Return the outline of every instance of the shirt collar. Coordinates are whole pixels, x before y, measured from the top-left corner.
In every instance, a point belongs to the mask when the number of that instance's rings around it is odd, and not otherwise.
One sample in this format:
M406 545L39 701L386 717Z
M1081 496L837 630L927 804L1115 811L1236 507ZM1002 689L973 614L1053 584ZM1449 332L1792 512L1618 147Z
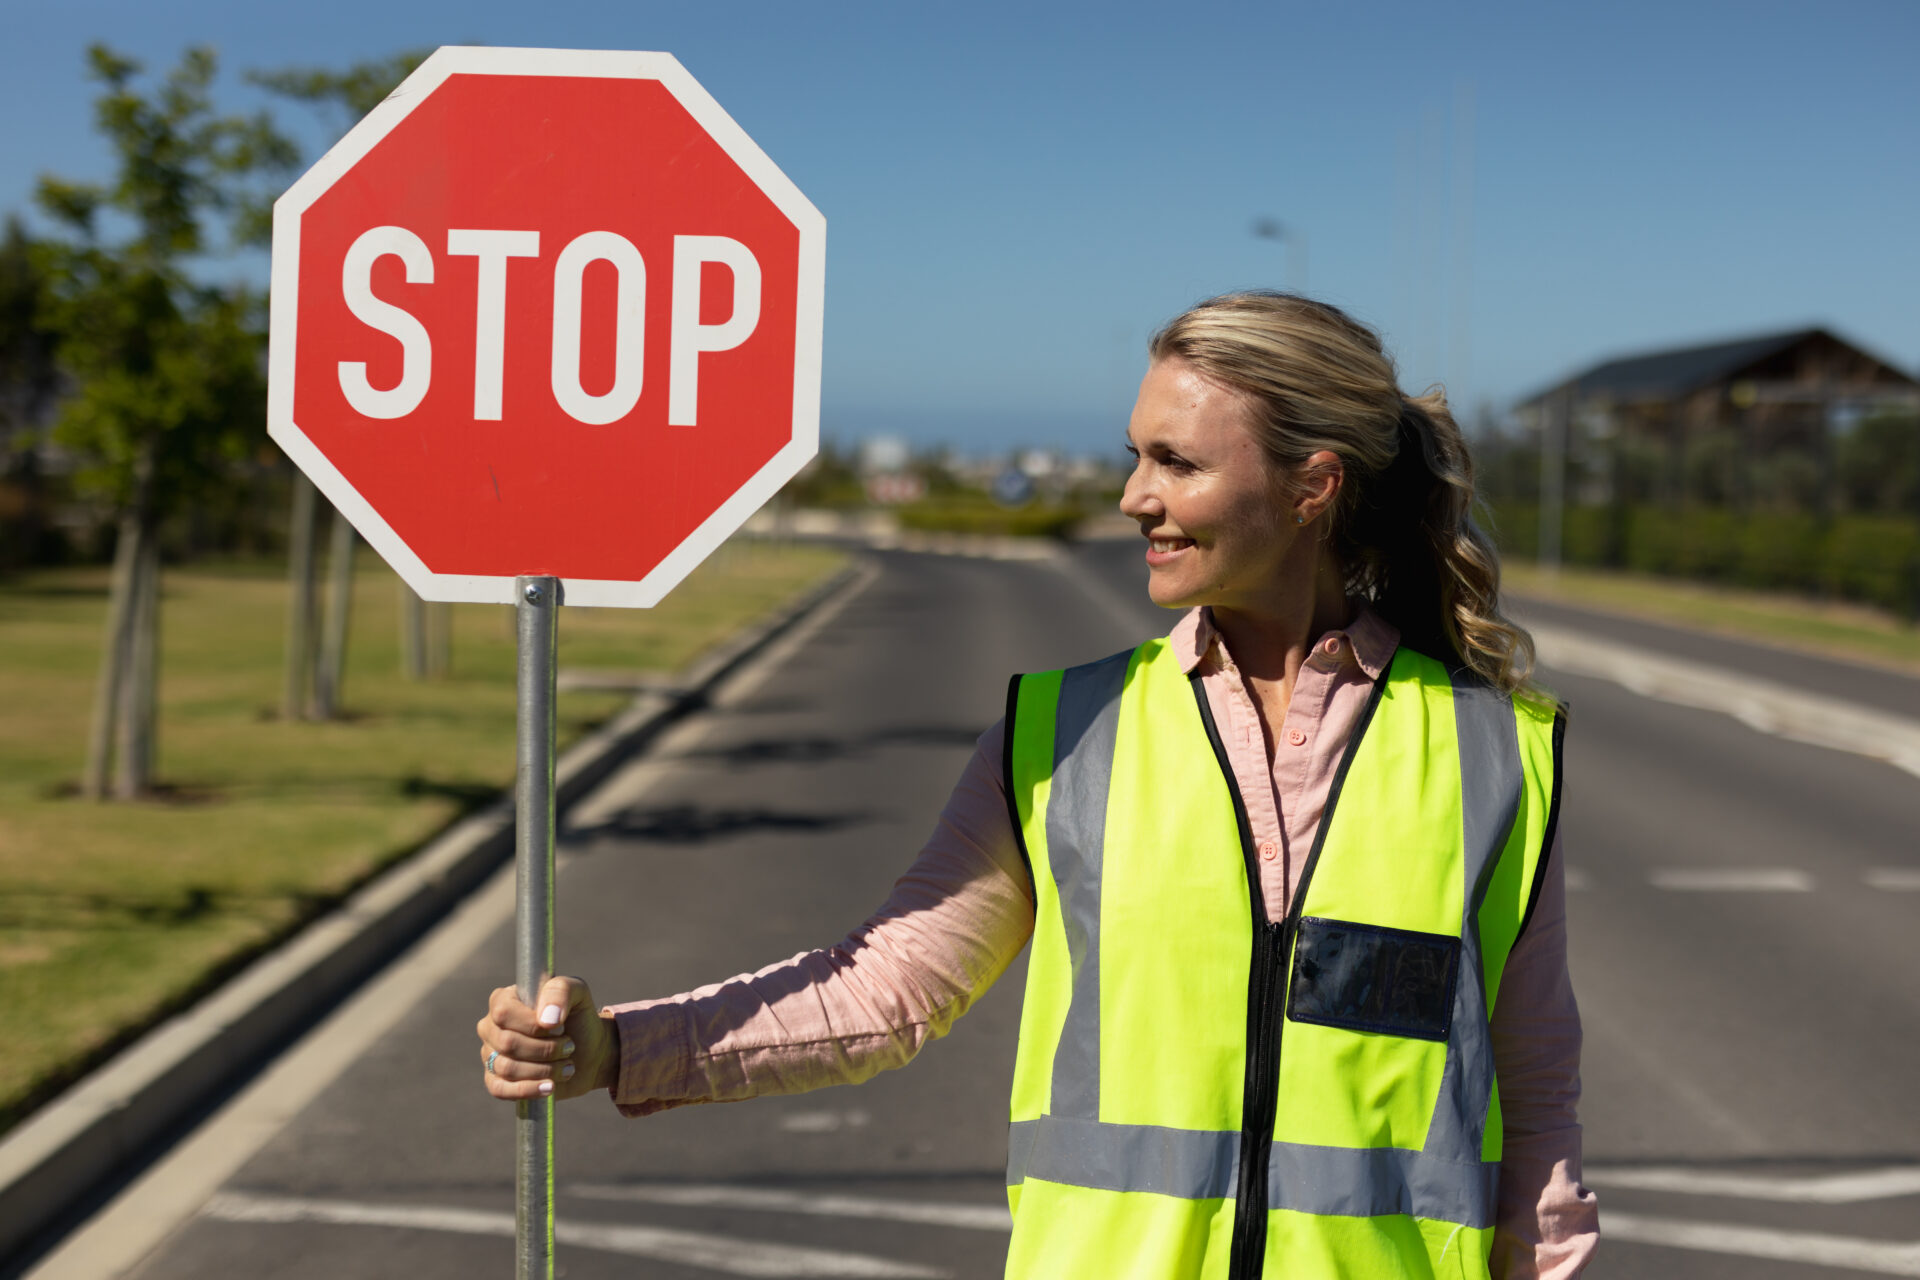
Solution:
M1341 639L1342 658L1349 651L1369 680L1377 680L1390 662L1400 640L1398 630L1363 602L1358 603L1354 619L1348 627L1329 631L1315 639L1314 656L1320 655L1329 639ZM1231 663L1208 608L1200 605L1187 611L1169 633L1168 640L1184 673L1191 674L1217 643L1224 666Z

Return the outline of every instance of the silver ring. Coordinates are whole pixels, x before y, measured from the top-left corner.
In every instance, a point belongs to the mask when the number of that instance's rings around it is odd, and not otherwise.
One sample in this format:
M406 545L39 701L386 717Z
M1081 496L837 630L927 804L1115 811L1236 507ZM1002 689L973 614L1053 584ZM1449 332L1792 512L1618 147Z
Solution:
M497 1056L498 1050L491 1050L486 1060L484 1069L487 1074L492 1074L494 1060Z

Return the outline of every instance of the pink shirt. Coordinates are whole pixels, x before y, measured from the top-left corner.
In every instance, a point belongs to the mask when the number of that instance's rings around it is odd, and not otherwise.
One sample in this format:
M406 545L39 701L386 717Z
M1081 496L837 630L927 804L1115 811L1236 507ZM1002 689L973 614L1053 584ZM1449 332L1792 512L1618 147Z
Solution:
M1007 811L1001 767L1003 724L985 732L928 841L880 909L840 944L682 995L608 1007L620 1034L621 1062L613 1100L629 1116L683 1105L802 1091L861 1080L909 1061L926 1041L942 1035L1013 961L1033 931L1034 905ZM1579 1068L1580 1024L1566 968L1563 862L1557 839L1533 918L1508 959L1491 1025L1505 1136L1493 1263L1495 1277L1563 1279L1580 1274L1598 1245L1596 1200L1580 1183ZM1336 769L1370 689L1398 646L1396 630L1365 608L1348 629L1321 636L1298 675L1284 721L1267 743L1258 711L1205 608L1184 614L1169 637L1186 671L1198 668L1249 818L1268 918L1282 919L1321 819Z

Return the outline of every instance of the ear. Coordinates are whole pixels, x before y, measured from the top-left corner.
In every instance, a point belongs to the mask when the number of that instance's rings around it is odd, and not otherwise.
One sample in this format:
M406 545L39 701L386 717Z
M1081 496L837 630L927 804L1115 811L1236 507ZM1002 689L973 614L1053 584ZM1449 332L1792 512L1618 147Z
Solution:
M1323 513L1333 505L1344 482L1344 467L1339 455L1330 450L1319 450L1309 456L1295 474L1293 500L1295 512L1309 522Z

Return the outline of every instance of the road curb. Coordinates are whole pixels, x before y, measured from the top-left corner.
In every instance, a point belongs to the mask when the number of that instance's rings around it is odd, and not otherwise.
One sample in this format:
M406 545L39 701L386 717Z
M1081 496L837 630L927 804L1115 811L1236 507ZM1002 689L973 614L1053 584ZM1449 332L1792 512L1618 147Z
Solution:
M0 1258L12 1264L24 1246L41 1244L148 1162L161 1141L231 1092L323 1013L368 979L513 856L511 791L447 829L422 850L378 875L340 906L264 956L185 1012L170 1018L38 1111L0 1142ZM711 691L739 666L819 608L863 582L859 562L851 564L774 617L723 642L702 656L675 687L643 690L618 716L568 749L556 765L556 802L562 808L578 799L676 720L705 704Z

